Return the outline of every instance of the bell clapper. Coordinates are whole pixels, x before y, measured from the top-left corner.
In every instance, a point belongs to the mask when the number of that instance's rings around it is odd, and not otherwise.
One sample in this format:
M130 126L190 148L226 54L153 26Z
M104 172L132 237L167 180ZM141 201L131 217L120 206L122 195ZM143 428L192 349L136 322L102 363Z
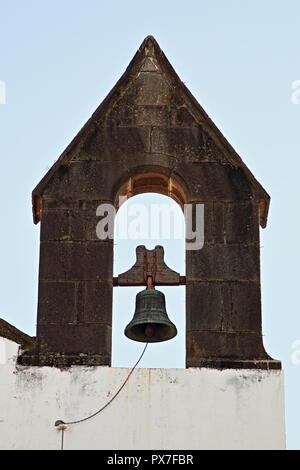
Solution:
M145 329L145 333L146 337L150 338L153 337L154 333L154 329L153 326L149 325L147 325Z
M154 289L153 283L153 279L152 276L148 276L147 279L147 289Z

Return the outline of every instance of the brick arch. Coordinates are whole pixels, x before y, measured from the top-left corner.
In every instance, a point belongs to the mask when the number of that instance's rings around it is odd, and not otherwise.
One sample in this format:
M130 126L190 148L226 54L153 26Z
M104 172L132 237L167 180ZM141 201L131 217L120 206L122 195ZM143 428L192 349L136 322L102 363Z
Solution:
M114 203L118 210L120 198L125 197L128 199L133 196L146 193L155 193L164 195L170 197L178 203L183 210L185 204L188 202L188 190L186 184L179 176L172 174L166 174L162 171L150 169L143 169L141 170L137 169L134 173L118 186L115 196Z

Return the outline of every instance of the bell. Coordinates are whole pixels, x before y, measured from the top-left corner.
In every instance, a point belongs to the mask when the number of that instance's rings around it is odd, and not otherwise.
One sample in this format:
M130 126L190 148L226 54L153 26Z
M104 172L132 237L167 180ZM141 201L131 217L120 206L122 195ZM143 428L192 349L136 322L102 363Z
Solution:
M125 335L129 338L136 341L149 343L166 341L176 336L177 332L176 326L169 319L166 311L165 302L165 297L163 293L152 288L149 288L138 293L136 297L136 307L133 319L125 328Z

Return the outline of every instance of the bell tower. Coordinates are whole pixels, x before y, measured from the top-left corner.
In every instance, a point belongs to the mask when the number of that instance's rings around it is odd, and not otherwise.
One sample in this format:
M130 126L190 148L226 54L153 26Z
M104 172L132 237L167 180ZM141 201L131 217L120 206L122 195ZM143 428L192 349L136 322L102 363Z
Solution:
M96 208L104 203L118 207L118 198L151 191L169 195L182 206L202 204L204 208L204 246L197 250L186 250L186 367L279 369L281 363L269 357L263 346L261 320L259 226L266 227L269 202L269 196L179 78L153 37L148 36L144 41L122 77L57 161L33 191L33 221L41 224L37 334L36 349L20 358L20 363L42 365L110 365L111 356L112 300L113 279L112 274L113 240L99 240L96 233Z

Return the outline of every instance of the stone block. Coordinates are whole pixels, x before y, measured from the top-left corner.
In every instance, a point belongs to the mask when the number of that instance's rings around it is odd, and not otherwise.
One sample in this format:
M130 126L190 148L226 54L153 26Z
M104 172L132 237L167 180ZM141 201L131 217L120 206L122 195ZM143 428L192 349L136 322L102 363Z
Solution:
M97 208L103 203L98 201L94 202L89 209L86 209L70 211L70 240L78 241L82 240L93 241L100 241L97 235L96 231L98 223L102 220L103 217L96 214ZM112 222L113 225L113 219Z
M176 172L188 183L190 200L197 202L203 202L207 201L211 202L218 201L249 201L251 194L251 190L250 185L241 169L228 164L220 164L212 162L196 162L194 164L180 163L176 166Z
M41 224L40 240L42 241L69 240L69 211L65 210L43 210Z
M199 366L201 359L216 359L241 360L265 360L270 359L264 349L262 341L261 333L241 332L230 332L196 331L187 332L187 365L195 367Z
M111 164L107 162L87 161L73 161L66 166L65 173L60 179L57 174L53 176L50 187L45 192L46 196L54 196L58 199L66 200L70 199L91 200L111 200L114 193L114 188L123 174L125 170L122 162L116 161L114 165L114 171L111 171Z
M106 117L102 125L111 127L118 126L132 127L147 126L154 126L156 127L171 126L171 114L170 110L167 106L155 105L150 105L146 106L140 105L136 106L115 106Z
M216 282L189 282L186 289L186 327L187 331L202 330L223 330L226 326L228 318L231 318L231 297L230 286L228 283Z
M45 280L56 280L61 281L74 280L107 280L111 281L112 277L113 249L113 245L111 241L86 242L45 242L41 243L40 256L40 279Z
M187 331L198 330L208 330L234 332L240 332L244 331L257 332L261 332L261 310L260 287L259 283L251 282L203 282L188 282L186 295L187 295L186 309L187 315L187 321L186 325Z
M186 270L188 280L206 280L210 281L214 280L225 281L255 281L259 282L260 278L260 258L259 247L255 245L224 245L219 244L217 245L205 245L201 250L195 251L186 251L186 261L187 265Z
M235 282L231 284L231 290L232 308L230 322L230 326L232 330L249 331L254 331L261 332L262 325L261 322L261 299L260 284L255 282Z
M225 234L225 222L226 202L204 202L204 244L213 244L224 243L226 239Z
M259 208L257 203L249 201L250 202L231 203L226 205L225 224L226 243L259 243Z
M181 105L183 106L172 106L171 109L171 127L183 127L185 128L198 127L198 123L197 122L185 105Z
M169 104L173 94L173 90L170 84L165 79L162 74L157 73L153 73L141 72L136 79L132 85L135 91L135 98L134 100L135 104L146 105L167 105Z
M111 326L112 322L112 282L99 282L88 281L78 283L77 298L77 320L81 323L100 323L107 324Z
M40 354L48 354L55 353L63 355L73 355L88 354L110 356L111 352L111 327L106 324L67 324L58 326L54 325L44 324L39 326L38 330L39 346L39 350Z
M59 325L67 323L74 323L76 320L76 284L73 282L55 282L39 281L38 306L38 320L39 324L55 324Z
M213 143L210 137L202 130L200 125L186 128L182 127L174 128L164 128L158 127L153 129L151 135L151 151L155 153L169 154L175 156L179 162L185 162L189 163L196 162L216 162L220 163L224 162L224 157L219 149ZM188 167L191 172L193 170L190 165Z

